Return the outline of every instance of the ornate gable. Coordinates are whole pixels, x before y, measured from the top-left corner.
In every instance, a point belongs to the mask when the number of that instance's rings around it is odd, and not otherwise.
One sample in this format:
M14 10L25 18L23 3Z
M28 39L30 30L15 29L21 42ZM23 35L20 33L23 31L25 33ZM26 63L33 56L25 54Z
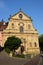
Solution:
M27 20L31 20L31 17L28 17L24 12L20 11L19 12L9 18L10 19L20 19Z
M24 33L34 33L32 32L37 33L37 32L34 28L32 24L32 22L31 18L26 15L26 14L21 11L19 11L19 12L9 18L9 22L7 27L5 31L4 29L4 33L7 29L7 32L10 32L8 31L16 33L21 33L21 29L23 32Z

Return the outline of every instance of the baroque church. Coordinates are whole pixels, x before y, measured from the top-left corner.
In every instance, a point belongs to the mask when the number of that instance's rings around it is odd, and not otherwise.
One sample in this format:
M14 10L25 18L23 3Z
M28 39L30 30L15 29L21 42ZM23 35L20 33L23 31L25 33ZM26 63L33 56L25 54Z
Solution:
M19 12L14 15L10 16L9 20L6 24L2 19L2 23L1 21L0 24L2 24L0 28L1 36L2 37L1 42L1 46L4 46L4 44L8 37L15 36L21 39L22 41L22 46L23 46L25 50L24 49L24 54L32 54L36 55L40 53L39 45L38 36L38 32L37 31L33 26L31 17L27 16L24 12L20 10Z

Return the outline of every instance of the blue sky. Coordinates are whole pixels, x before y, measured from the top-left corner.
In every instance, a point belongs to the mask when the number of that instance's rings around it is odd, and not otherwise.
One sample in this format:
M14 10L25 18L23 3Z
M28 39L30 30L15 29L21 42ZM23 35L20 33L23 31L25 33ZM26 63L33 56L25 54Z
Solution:
M24 13L31 17L33 21L32 22L35 28L36 30L37 28L37 30L39 34L39 35L43 33L43 0L0 0L0 22L2 18L3 18L5 22L7 22L10 14L11 15L12 15L18 12L20 8L21 8Z

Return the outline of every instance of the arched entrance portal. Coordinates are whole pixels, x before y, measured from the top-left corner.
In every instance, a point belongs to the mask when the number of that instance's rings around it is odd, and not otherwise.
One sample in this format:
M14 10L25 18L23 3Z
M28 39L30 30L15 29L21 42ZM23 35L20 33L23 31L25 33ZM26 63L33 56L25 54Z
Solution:
M21 55L22 53L25 54L26 50L26 39L25 38L21 38L23 45L22 43L20 49Z
M22 44L21 49L21 55L24 51L24 46Z

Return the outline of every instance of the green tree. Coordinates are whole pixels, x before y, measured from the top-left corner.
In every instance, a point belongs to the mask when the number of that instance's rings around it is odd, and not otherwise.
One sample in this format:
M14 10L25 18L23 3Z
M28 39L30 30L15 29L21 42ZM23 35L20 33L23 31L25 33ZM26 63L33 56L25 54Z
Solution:
M43 51L43 35L42 33L39 37L39 45L41 50Z
M22 42L20 41L22 40L17 37L11 36L13 37L8 37L4 45L5 50L7 47L8 50L16 52L14 51L19 48Z

